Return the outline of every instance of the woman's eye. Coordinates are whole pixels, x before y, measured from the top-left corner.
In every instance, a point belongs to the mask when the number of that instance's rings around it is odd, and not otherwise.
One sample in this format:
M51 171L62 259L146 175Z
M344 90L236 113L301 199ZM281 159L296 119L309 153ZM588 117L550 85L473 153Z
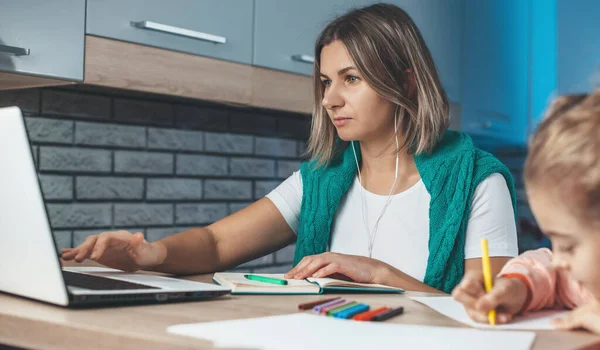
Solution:
M331 84L331 80L322 80L322 84L326 86L330 86Z
M347 76L346 80L349 82L353 83L358 81L359 79L359 78L355 76L350 75L348 76Z

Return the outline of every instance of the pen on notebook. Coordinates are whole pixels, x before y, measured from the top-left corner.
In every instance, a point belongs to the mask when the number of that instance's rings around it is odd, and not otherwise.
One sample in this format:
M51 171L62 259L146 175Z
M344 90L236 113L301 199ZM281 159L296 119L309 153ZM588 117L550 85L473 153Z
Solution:
M251 280L266 283L282 285L287 285L288 283L286 280L282 279L268 277L248 274L244 276L249 280Z
M489 256L488 243L487 239L481 239L482 257L482 266L484 282L485 288L488 293L492 290L493 286L490 260ZM489 311L488 316L489 324L495 325L496 317L496 311L497 310L493 309Z
M384 321L396 316L400 315L403 313L404 309L403 307L399 307L394 309L388 310L378 314L371 319L371 321L376 321L376 322L380 321Z

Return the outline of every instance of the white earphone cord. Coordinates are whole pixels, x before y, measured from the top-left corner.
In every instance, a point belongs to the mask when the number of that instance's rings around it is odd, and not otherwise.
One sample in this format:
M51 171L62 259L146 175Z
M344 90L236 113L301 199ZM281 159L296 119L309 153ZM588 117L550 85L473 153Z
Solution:
M366 231L368 240L368 244L369 258L371 258L375 239L377 234L377 230L379 223L385 212L388 206L391 201L391 196L396 184L398 176L398 150L399 146L397 136L397 115L395 112L394 117L394 124L396 148L395 173L394 181L392 185L389 193L381 213L376 221L375 225L371 234L371 231L370 233L367 217L365 214L365 198L364 191L360 169L360 166L357 159L354 143L352 140L353 151L357 167L358 176L361 190L361 207L363 219L365 226Z

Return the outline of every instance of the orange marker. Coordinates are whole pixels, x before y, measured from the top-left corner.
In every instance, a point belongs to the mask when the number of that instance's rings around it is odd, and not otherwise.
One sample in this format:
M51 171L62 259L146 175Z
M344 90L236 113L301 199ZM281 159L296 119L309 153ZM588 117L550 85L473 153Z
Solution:
M369 321L374 317L379 314L389 310L391 309L387 307L381 307L379 308L374 310L361 313L356 315L352 318L353 320L362 321Z

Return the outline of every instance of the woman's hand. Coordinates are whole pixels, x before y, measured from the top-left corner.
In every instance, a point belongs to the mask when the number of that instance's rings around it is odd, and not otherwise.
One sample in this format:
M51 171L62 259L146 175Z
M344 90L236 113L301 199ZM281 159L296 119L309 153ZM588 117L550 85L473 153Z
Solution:
M566 330L570 330L582 328L597 334L600 334L600 303L595 300L591 302L581 306L575 309L566 316L561 318L554 319L552 323L557 329Z
M104 232L98 235L88 236L86 240L79 246L75 248L69 248L63 249L61 258L68 261L73 259L77 262L81 262L86 259L90 259L109 267L127 271L133 271L155 267L163 262L166 257L166 249L158 243L148 243L144 238L142 233L131 234L129 231L115 231L113 232Z
M381 283L381 277L386 272L389 265L385 264L379 260L358 256L327 252L326 253L304 257L297 265L285 275L285 278L294 279L304 279L310 277L320 278L336 274L340 274L347 277L356 282L365 283Z
M517 278L499 278L494 282L494 286L490 292L486 293L484 287L482 273L479 271L473 271L466 274L460 284L453 290L452 295L454 299L463 304L470 318L478 322L484 323L488 323L488 312L493 309L497 311L496 323L501 324L509 322L517 314L521 311L527 301L529 292L527 287L524 282Z

